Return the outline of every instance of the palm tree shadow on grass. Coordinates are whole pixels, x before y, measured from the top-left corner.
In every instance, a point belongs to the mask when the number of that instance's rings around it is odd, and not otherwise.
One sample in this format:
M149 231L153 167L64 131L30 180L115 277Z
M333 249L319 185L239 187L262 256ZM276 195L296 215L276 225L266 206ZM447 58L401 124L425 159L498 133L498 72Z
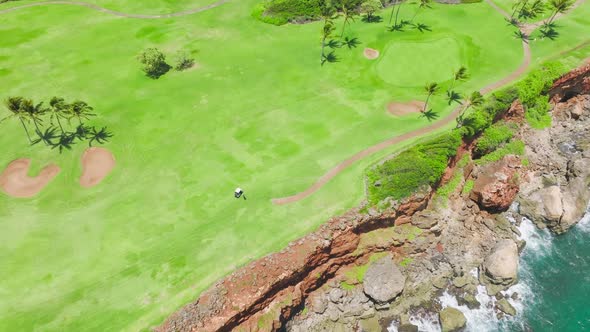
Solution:
M323 57L321 65L323 66L326 62L329 63L334 63L339 61L339 59L336 55L334 51L331 51L330 53L323 55Z
M422 33L425 31L431 32L432 31L430 27L430 26L427 25L422 23L416 23L411 26L416 30L417 30Z
M513 36L514 34L514 37L521 40L526 43L528 43L529 37L528 35L520 30L516 30L518 31L514 31Z
M365 23L381 23L383 20L381 16L375 15L371 15L373 16L365 16L360 20Z
M437 119L439 116L438 112L433 111L435 110L430 109L427 111L423 111L420 116L421 118L425 118L430 122Z
M448 105L451 105L451 103L455 102L459 104L463 104L461 102L462 97L461 94L455 91L447 91L447 95Z
M557 26L553 23L550 24L545 26L544 26L540 29L540 33L542 38L547 38L553 41L554 40L558 38L560 34L559 33L555 28Z
M361 43L356 37L353 38L345 37L343 41L342 40L342 45L347 47L350 49L358 47Z

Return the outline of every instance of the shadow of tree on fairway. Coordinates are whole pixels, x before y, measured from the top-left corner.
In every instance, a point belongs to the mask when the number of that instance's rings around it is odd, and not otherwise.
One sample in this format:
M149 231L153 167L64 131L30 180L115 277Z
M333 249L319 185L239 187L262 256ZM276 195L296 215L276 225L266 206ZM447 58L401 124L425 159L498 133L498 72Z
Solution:
M427 111L421 112L420 118L425 118L430 122L437 119L439 116L438 112L435 111L431 109L430 109Z
M424 31L432 32L430 31L432 31L430 27L430 26L427 25L422 23L414 23L413 25L412 23L412 28L419 31L419 32L424 33Z
M361 20L362 22L367 23L381 23L383 20L381 16L375 15L371 15L373 16L363 16Z

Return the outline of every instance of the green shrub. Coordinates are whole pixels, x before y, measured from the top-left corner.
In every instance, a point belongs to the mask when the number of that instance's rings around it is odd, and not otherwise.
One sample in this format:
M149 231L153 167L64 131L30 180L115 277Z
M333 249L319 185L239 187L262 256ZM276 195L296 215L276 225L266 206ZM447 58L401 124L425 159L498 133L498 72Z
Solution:
M547 94L555 79L559 78L564 70L564 66L557 62L550 62L545 64L540 68L533 71L524 79L517 84L518 96L525 109L527 121L535 128L543 128L551 125L551 118L547 113L550 108Z
M519 140L515 140L510 142L503 147L496 150L484 156L480 159L475 162L478 164L485 164L501 160L504 156L512 154L515 155L524 155L525 149L525 145L523 141Z
M551 117L549 111L551 107L549 103L549 95L539 95L531 104L527 106L525 116L531 127L539 129L545 128L551 126Z
M436 196L442 203L446 205L446 203L450 195L456 190L460 183L463 178L463 173L460 168L453 176L449 181L449 182L442 186L438 188L436 192Z
M466 181L462 190L462 195L466 195L470 193L472 190L474 186L474 180L472 179L470 179Z
M514 133L514 126L509 125L504 123L497 123L490 127L485 130L482 135L478 140L475 147L474 152L476 156L481 156L489 153L495 150L503 144L509 141L513 137Z
M419 144L401 153L395 157L374 168L369 170L367 174L369 181L369 201L374 204L388 197L395 199L400 199L408 196L415 192L421 187L425 185L433 185L439 181L447 166L449 157L454 156L461 142L460 132L453 131L449 133ZM381 181L381 186L376 186L372 185L377 181Z
M304 21L317 20L320 16L322 7L327 0L270 0L256 6L253 12L254 17L266 23L280 25L295 21ZM332 0L331 5L335 8L340 8L341 4L340 0ZM363 2L363 0L353 0L352 6L359 7Z

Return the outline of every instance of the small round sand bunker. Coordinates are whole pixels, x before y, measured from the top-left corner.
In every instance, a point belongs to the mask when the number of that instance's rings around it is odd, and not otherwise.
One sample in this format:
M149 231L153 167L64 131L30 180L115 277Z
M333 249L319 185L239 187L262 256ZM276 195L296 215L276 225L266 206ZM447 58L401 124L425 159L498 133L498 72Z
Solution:
M17 159L10 163L0 175L0 186L4 192L10 196L18 198L28 198L36 195L60 172L60 168L56 165L51 164L42 169L37 177L31 177L27 175L31 163L31 159Z
M92 187L98 184L111 172L115 165L115 159L112 153L108 149L97 147L91 147L86 150L82 156L81 160L82 166L82 174L80 178L80 185L87 188Z
M388 104L387 109L389 113L395 116L402 116L415 113L419 113L423 111L425 104L423 101L414 100L406 103L392 102Z
M372 60L378 58L380 54L379 51L371 48L365 48L363 53L366 58L370 60Z

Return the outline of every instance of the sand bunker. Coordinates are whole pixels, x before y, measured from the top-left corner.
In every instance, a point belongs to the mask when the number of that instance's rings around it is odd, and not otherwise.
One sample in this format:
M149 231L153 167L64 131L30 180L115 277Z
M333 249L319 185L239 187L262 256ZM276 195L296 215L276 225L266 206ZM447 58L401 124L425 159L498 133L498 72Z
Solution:
M395 116L402 116L423 111L425 104L425 102L415 100L405 103L392 102L388 104L387 109L389 113Z
M378 50L373 49L369 48L365 48L363 53L366 58L372 60L378 58L380 53L379 52Z
M86 150L82 156L81 161L83 170L80 179L80 185L87 188L92 187L98 184L111 172L115 165L115 160L113 154L107 149L96 147L91 147Z
M20 198L27 198L32 197L39 193L60 171L60 168L56 165L49 165L41 170L38 176L34 177L29 177L27 174L31 163L31 159L17 159L9 164L0 176L0 186L5 193L13 197Z

